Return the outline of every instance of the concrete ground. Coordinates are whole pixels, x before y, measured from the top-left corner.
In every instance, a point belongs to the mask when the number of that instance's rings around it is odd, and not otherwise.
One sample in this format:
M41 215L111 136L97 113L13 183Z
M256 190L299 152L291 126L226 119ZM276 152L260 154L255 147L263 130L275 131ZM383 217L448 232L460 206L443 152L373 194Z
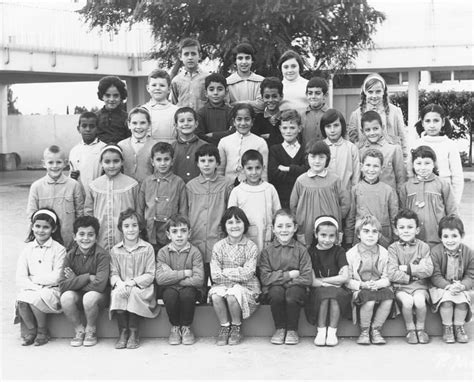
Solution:
M17 255L22 248L27 229L25 210L28 188L32 181L44 175L42 171L16 171L12 172L0 172L0 236L1 254L0 259L1 279L1 346L0 379L5 380L28 379L60 380L105 379L202 379L207 380L240 379L261 379L376 380L474 380L473 354L474 339L468 344L445 345L438 336L427 345L409 346L403 338L389 338L387 345L380 347L373 346L364 347L357 345L352 338L343 338L336 348L318 348L313 345L313 338L303 338L298 346L275 346L270 344L268 338L246 338L240 346L216 347L213 338L200 338L194 346L169 346L165 339L143 339L141 347L136 350L115 350L113 339L102 340L94 348L73 348L69 346L69 339L55 339L43 347L21 347L19 341L19 327L12 324L15 297L14 278ZM466 243L474 248L474 172L465 172L466 180L461 213L466 225Z

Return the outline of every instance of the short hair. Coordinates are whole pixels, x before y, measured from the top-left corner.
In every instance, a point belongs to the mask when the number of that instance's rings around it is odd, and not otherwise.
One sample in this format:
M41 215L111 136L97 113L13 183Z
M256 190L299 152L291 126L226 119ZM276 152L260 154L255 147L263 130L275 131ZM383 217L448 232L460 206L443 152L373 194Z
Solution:
M418 215L413 211L409 209L405 208L402 209L401 208L395 217L394 216L393 223L396 228L396 226L398 222L398 220L403 219L414 220L416 224L416 228L420 226L420 221Z
M99 235L100 225L100 224L97 218L93 216L84 216L86 215L78 217L74 222L73 225L73 233L76 235L80 227L81 228L91 227L93 228L96 235Z
M193 115L195 121L199 120L198 119L198 116L196 112L193 108L187 106L183 107L178 108L174 114L174 121L176 124L179 116L179 114L190 113Z
M102 148L100 155L100 161L102 161L103 157L103 155L107 152L114 152L118 154L123 162L124 160L123 152L121 148L121 147L116 144L108 144Z
M211 82L215 82L223 85L226 90L228 86L226 79L222 74L218 73L212 73L206 77L205 80L205 87L206 91Z
M313 77L307 82L306 87L306 92L307 92L309 88L321 88L322 91L324 95L326 95L328 91L328 84L326 80L320 77Z
M326 155L326 163L325 167L326 167L330 164L331 155L329 147L323 140L319 140L313 139L308 142L306 146L306 154L317 155Z
M46 148L45 149L43 152L43 157L45 157L47 153L56 154L62 154L63 159L67 158L65 153L59 146L55 145L51 145Z
M378 158L380 161L381 166L383 166L384 160L384 158L382 152L379 150L374 148L370 148L364 152L361 158L361 163L362 165L367 157Z
M374 111L375 110L372 110L364 112L361 118L361 126L363 130L364 123L368 122L377 121L378 121L381 127L382 127L382 120L378 112Z
M233 106L233 107L230 114L231 119L233 120L236 118L238 111L243 110L248 110L252 120L255 119L255 112L253 108L250 104L246 103L238 103Z
M165 79L169 87L171 84L171 78L169 74L164 70L160 69L154 69L148 76L148 82L150 82L150 79L155 79L160 78Z
M248 161L254 160L259 161L259 163L263 166L264 163L262 154L258 151L253 149L248 149L250 150L245 151L241 159L241 165L244 166L246 165Z
M141 114L145 115L146 119L149 124L151 124L151 117L149 111L143 107L139 106L138 107L134 107L128 114L128 119L129 123L131 121L131 117L136 114Z
M437 158L435 151L431 148L431 147L423 145L411 150L411 159L412 163L418 158L428 158L432 159L434 163L434 167L433 172L434 174L438 175ZM416 176L416 174L414 171L414 169L413 167L413 171Z
M255 58L255 52L253 46L248 43L239 43L236 47L234 47L232 51L233 59L234 63L238 54L246 54L251 55L253 61Z
M235 206L231 206L233 207L230 207L225 210L220 222L220 227L222 232L224 232L228 237L228 233L226 230L226 222L233 217L243 222L244 224L244 234L246 234L250 225L249 221L245 213L241 208Z
M128 208L120 213L117 226L118 230L123 233L123 231L122 226L124 221L129 218L135 217L138 223L140 233L145 230L146 226L144 221L136 211L132 208Z
M425 106L420 112L420 120L416 122L415 126L417 132L420 137L424 129L422 123L424 118L427 113L431 112L439 114L441 118L444 118L444 123L440 131L439 135L441 136L445 135L449 136L452 134L453 128L449 120L446 116L445 110L439 105L431 103Z
M458 215L454 214L450 214L448 215L443 217L440 221L438 227L438 235L441 239L442 234L442 230L445 229L458 230L458 231L462 238L465 234L464 225L461 219Z
M280 115L280 121L295 121L299 127L301 124L301 115L294 109L288 109L283 111L282 111Z
M105 76L99 80L98 89L97 95L100 101L108 89L112 86L116 87L120 95L122 101L126 100L128 95L127 91L126 86L122 80L116 76Z
M267 77L263 79L263 80L260 84L260 92L263 97L264 90L267 88L268 89L277 89L278 92L280 96L283 96L283 84L281 80L279 78L275 77Z
M172 159L174 155L174 150L172 146L172 145L167 142L158 142L152 147L151 152L151 158L153 159L156 153L160 153L162 154L169 153Z
M93 119L96 121L96 125L98 121L98 116L93 112L87 111L82 113L81 113L78 120L78 124L80 124L81 119Z
M335 122L338 118L341 124L341 135L343 138L346 134L347 128L345 119L342 113L339 111L335 109L328 109L328 110L324 112L323 116L321 117L320 126L321 133L324 138L327 138L327 135L325 129L326 126L334 122Z
M201 52L201 47L199 41L196 39L187 37L183 39L179 42L178 47L180 53L182 52L183 48L196 46L197 47L199 52Z
M186 225L190 231L191 227L191 224L189 219L184 215L177 213L170 216L165 226L166 231L170 232L169 231L170 227L175 227L181 225Z
M291 59L295 59L299 66L300 75L304 68L304 64L303 60L299 54L293 50L288 50L283 53L278 62L278 67L281 73L281 68L283 63Z
M380 222L375 216L371 215L365 215L356 221L355 227L355 231L356 235L359 235L362 228L366 225L372 225L377 228L380 234L382 231L382 227Z
M207 143L199 147L195 153L195 162L197 163L199 160L199 158L204 156L215 157L217 164L221 165L221 160L218 148L215 145Z
M293 221L294 225L297 225L297 222L295 214L292 213L289 209L283 208L276 211L272 219L272 224L274 227L277 217L282 216L286 216L290 218Z

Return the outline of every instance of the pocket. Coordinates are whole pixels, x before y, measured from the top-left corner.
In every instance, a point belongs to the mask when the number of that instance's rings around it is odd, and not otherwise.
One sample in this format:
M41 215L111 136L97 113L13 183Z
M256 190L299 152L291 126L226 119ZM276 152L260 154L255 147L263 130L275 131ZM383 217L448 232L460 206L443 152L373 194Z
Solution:
M75 199L66 197L66 198L63 199L63 203L64 211L68 214L74 213L75 210L74 205L74 200Z

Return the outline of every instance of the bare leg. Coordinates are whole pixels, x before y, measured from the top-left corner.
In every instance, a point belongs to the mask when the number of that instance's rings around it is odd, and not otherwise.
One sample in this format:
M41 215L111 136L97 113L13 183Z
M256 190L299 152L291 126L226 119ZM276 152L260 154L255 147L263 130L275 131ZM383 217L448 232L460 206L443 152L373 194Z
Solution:
M73 325L76 332L84 331L84 327L81 318L81 313L78 308L79 296L77 292L73 291L67 291L62 294L60 299L62 308L64 313L69 320Z
M327 321L328 310L329 304L329 300L327 299L321 301L318 316L318 327L322 328L328 326L326 325Z
M330 310L329 317L329 326L333 328L337 328L340 317L340 308L338 303L336 299L330 299L329 302L329 312Z
M97 318L98 318L101 306L105 303L105 295L101 293L93 291L88 291L83 297L83 302L84 310L86 318L87 327L86 329L90 331L95 331L96 327Z
M413 296L405 292L397 292L396 295L396 299L401 303L402 307L402 313L405 323L407 331L415 330L415 324L413 318L413 308L414 300ZM426 310L425 313L426 315Z
M370 326L373 314L375 303L374 301L367 301L365 304L361 305L360 310L360 326L363 328L369 328Z
M448 326L453 325L453 315L454 307L452 302L446 301L440 304L439 310L442 322L442 324Z
M425 326L425 321L427 312L426 299L424 293L419 293L415 292L413 296L415 308L416 310L416 329L419 330L424 330Z
M226 297L232 324L235 325L241 325L242 318L242 313L241 308L237 300L234 296L228 296Z
M220 325L228 325L229 323L228 313L227 309L227 305L225 299L222 297L214 294L212 297L213 306L217 316L220 323Z
M375 315L373 322L373 327L375 328L382 327L388 317L390 313L393 301L391 300L385 300L380 302L376 312Z

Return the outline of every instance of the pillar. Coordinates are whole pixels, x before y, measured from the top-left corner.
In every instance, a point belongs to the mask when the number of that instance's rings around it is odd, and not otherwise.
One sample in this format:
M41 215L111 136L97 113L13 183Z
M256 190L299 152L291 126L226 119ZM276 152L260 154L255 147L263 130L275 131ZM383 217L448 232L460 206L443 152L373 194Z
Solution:
M414 126L418 119L419 110L419 98L418 94L419 84L419 71L415 69L408 72L408 132L409 146L411 141L416 138L416 131Z
M331 74L328 81L328 99L327 97L328 102L328 106L329 108L333 108L333 103L334 101L333 96L334 98L333 77L334 77L333 74Z
M7 135L7 128L8 106L8 88L7 84L0 84L0 119L1 133L0 137L1 147L1 153L7 153L8 148Z

